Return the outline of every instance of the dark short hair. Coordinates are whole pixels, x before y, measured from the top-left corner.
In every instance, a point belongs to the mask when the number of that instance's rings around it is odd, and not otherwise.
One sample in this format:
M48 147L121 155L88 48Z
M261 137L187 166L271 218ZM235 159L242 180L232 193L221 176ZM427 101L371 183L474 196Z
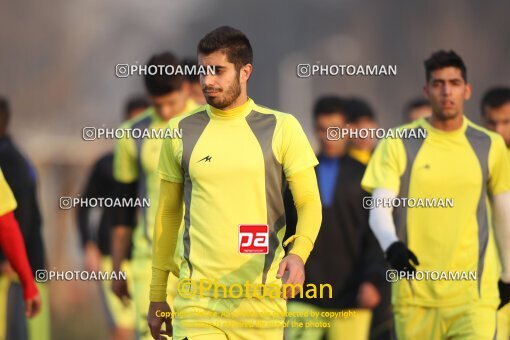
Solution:
M404 105L403 115L407 118L412 110L414 110L418 108L426 107L430 107L431 105L428 99L421 97L417 97L407 102L405 106Z
M323 96L317 99L314 105L313 110L313 116L315 121L319 117L324 115L339 114L343 115L348 120L348 114L347 112L345 100L338 96L334 95L326 95L328 96Z
M126 102L124 111L124 115L126 118L135 110L144 109L149 108L150 104L148 100L145 96L141 95L136 95L138 96L131 96Z
M253 51L249 40L244 33L234 28L227 26L222 26L213 30L204 36L200 41L197 48L197 52L200 54L208 55L217 51L223 51L226 55L229 62L234 64L237 71L239 71L242 66L253 63Z
M490 89L486 92L482 98L481 105L481 109L482 117L485 113L485 107L494 108L498 108L510 102L510 87L495 87Z
M185 76L186 80L191 83L199 83L200 81L200 77L198 73L188 72ZM192 58L188 57L189 58L184 58L181 63L183 70L185 66L190 67L195 66L193 65L198 65L198 62L196 58Z
M350 98L346 101L348 117L350 122L357 122L363 118L366 118L371 120L375 120L375 115L373 109L367 101L360 98L354 97L355 98Z
M10 109L8 100L4 97L0 96L0 136L6 133L8 124L10 119Z
M448 51L441 50L432 54L424 63L426 74L426 81L428 82L431 77L431 73L436 70L448 67L454 67L459 69L465 82L467 82L467 70L465 65L461 57L452 50Z
M145 85L149 94L153 96L160 96L169 94L175 91L180 90L185 79L183 74L169 75L158 71L156 74L152 74L147 73L145 76ZM152 56L147 63L147 68L154 65L171 66L175 68L180 65L178 59L172 52L164 52Z

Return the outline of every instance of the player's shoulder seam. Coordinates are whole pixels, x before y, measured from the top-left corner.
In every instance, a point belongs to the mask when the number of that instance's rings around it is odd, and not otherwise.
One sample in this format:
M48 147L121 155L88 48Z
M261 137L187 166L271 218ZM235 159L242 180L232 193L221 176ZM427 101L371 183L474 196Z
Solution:
M418 130L422 129L425 130L425 127L421 124L419 120L393 127L387 129L396 132L398 129L399 131L406 130ZM405 143L404 141L405 139L400 137L396 134L395 138L384 138L381 142L381 143L398 144L402 146L403 147L405 147Z
M290 128L299 125L301 125L299 121L295 116L290 113L283 112L272 109L261 105L255 104L251 111L265 115L269 115L273 116L276 124L275 133L280 133L286 129L286 128Z
M289 113L287 113L275 110L258 104L254 104L253 111L263 114L267 114L274 115L276 119L281 118L279 119L284 118L287 116L293 116Z
M467 125L466 133L469 133L469 128L473 129L474 130L479 133L480 136L488 138L492 141L492 140L497 139L501 137L498 133L491 131L481 126L470 121L469 122L468 120Z

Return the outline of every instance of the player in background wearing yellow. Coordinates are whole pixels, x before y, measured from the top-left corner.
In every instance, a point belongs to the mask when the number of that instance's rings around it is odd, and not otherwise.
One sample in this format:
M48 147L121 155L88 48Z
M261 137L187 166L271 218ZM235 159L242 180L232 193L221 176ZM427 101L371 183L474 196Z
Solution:
M5 179L1 169L0 170L0 249L4 254L12 267L19 277L23 290L24 305L25 316L31 318L35 316L40 312L41 306L41 300L29 263L22 235L17 222L14 216L14 211L17 207L17 203L11 190ZM28 333L25 324L15 317L11 319L11 313L17 314L15 310L9 310L6 303L0 310L0 338L20 339L21 340L28 339ZM12 308L17 309L20 307L15 298ZM0 280L1 284L8 283L0 275Z
M429 101L425 98L420 97L409 101L404 107L403 114L403 123L410 123L417 120L421 118L427 118L432 116L432 108Z
M503 137L508 151L509 161L510 159L510 87L496 87L488 90L483 97L481 103L481 111L485 126L489 129L498 133ZM498 333L497 338L500 340L506 340L510 339L510 304L505 306L498 311ZM510 290L500 292L503 294L510 295Z
M116 183L118 196L129 198L149 198L151 207L144 207L140 209L126 207L116 210L112 243L112 264L114 272L121 270L122 263L127 257L131 242L133 242L131 269L133 276L133 285L132 290L135 308L135 322L138 338L147 339L150 335L146 322L147 312L149 304L149 291L151 271L152 241L153 229L159 194L159 186L160 182L157 169L163 138L130 138L126 137L117 141L114 153L114 176ZM142 131L162 131L166 129L168 120L198 107L189 97L189 84L185 82L184 75L168 75L163 72L145 76L145 85L152 106L143 113L123 124L120 128L135 129ZM175 70L180 61L171 53L167 52L153 56L146 65L173 66ZM124 300L130 297L127 282L122 280L114 280L112 284L112 289L117 296ZM175 280L169 286L169 303L173 299Z
M302 284L304 280L304 265L312 248L321 224L321 207L314 167L318 163L313 151L297 119L292 116L257 105L247 94L247 83L252 72L253 53L248 38L238 30L224 26L209 32L198 44L199 65L215 66L215 74L201 76L202 87L208 104L189 114L170 120L169 128L182 128L183 139L165 139L161 152L159 171L161 178L160 200L154 233L153 277L151 283L151 299L148 321L154 339L160 339L162 322L166 324L164 334L172 334L175 339L282 339L286 305L283 297L254 297L253 293L239 288L247 283L264 284L281 289L282 280L290 284ZM286 224L283 197L286 181L290 186L297 207L298 221L295 234L283 244L293 244L286 256L282 244ZM170 272L191 285L192 299L178 294L171 309L177 313L176 319L159 317L158 312L171 312L166 300L166 284ZM240 226L248 224L266 225L257 237L265 241L259 244L258 253L244 252ZM192 288L204 278L227 287L227 292L235 287L237 299L221 293L215 297L212 290L198 291ZM183 243L182 260L179 264L172 258L178 241ZM233 313L232 317L199 317L205 313ZM177 240L185 202L183 241ZM244 319L249 325L240 324L235 314ZM285 293L287 297L293 295L289 288Z
M496 312L500 302L498 287L507 287L510 282L510 181L510 164L502 137L471 122L464 114L464 102L471 97L471 87L467 82L467 72L464 62L455 52L438 51L425 61L426 79L424 91L433 108L432 118L419 120L403 127L426 131L426 138L386 139L379 144L372 158L362 181L362 186L372 193L375 200L390 200L396 197L453 200L455 206L403 208L380 205L370 211L369 222L392 268L411 276L417 271L446 273L440 275L463 275L464 279L432 280L403 279L393 284L392 294L397 338L402 339L493 339L496 334ZM509 302L505 297L501 304ZM503 268L499 265L498 254Z
M80 206L77 215L81 243L84 253L85 269L92 272L103 271L108 272L112 271L111 254L111 238L114 208L97 208L102 212L96 226L91 220L90 216L93 209L85 206ZM112 291L108 280L100 283L102 301L106 312L111 339L129 339L134 338L134 321L135 317L133 304L123 304ZM96 161L92 169L82 195L84 199L97 198L115 198L115 183L113 175L113 151L109 151ZM148 100L145 96L134 96L127 101L123 116L124 120L132 119L147 109L149 105ZM130 261L126 260L122 269L126 272L127 276L131 279Z
M348 127L353 130L368 129L375 129L379 127L375 118L373 110L369 104L364 100L360 98L351 98L346 101L346 107L349 118L349 122ZM348 155L352 158L365 165L367 165L378 142L377 138L358 138L354 137L349 139L349 144Z

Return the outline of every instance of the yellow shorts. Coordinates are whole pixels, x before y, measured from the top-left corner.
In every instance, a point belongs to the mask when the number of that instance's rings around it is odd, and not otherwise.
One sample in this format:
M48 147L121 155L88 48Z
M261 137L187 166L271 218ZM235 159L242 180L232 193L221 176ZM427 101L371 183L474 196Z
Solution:
M396 306L394 309L396 331L398 339L424 339L431 340L440 339L485 340L494 339L496 332L496 308L485 305L470 304L461 306L449 307L434 307L434 308L418 306Z
M253 339L282 340L283 336L286 308L286 302L282 299L273 299L267 298L261 299L251 298L229 299L218 299L210 297L195 297L188 299L178 295L174 301L173 310L176 314L172 322L174 339L178 340L186 338L190 340L199 339L226 339L230 340Z
M497 312L497 339L500 340L506 340L510 339L510 304L506 304L502 309Z
M290 301L287 306L288 312L292 315L300 315L287 318L287 326L285 330L285 338L289 340L299 339L314 340L323 340L325 335L327 340L341 340L345 339L352 340L365 340L369 338L372 315L372 311L368 309L354 309L334 310L324 309L308 303ZM342 315L335 317L331 317L326 312L337 312L342 311ZM312 313L318 316L312 316Z

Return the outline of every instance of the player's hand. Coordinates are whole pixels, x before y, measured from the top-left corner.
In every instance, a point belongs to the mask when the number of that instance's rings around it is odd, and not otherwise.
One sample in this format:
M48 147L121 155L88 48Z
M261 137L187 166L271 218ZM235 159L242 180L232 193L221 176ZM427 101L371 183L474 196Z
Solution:
M40 311L42 303L39 295L37 295L32 298L25 300L25 313L26 317L31 318L37 315Z
M101 254L97 246L97 245L92 242L87 242L84 249L85 253L85 269L90 272L95 272L99 271L100 268L100 264Z
M510 302L510 283L506 283L500 280L499 279L498 286L499 290L500 298L501 301L499 306L498 309L500 309Z
M288 254L290 255L285 256L280 263L277 275L277 279L282 279L282 283L296 285L301 285L292 290L292 287L286 287L286 291L282 292L285 299L289 299L292 298L299 293L304 282L305 278L304 263L302 259L297 255L293 254Z
M365 282L360 285L357 298L359 307L369 309L374 309L380 302L381 297L377 289L371 282Z
M112 280L112 287L111 285L112 290L117 297L126 305L129 301L131 298L128 289L128 285L126 280L119 279L117 280Z
M386 252L386 257L392 268L399 271L404 271L408 273L414 273L417 269L413 266L419 265L419 262L415 254L410 250L407 247L403 242L397 241L390 245Z
M161 336L162 334L171 337L173 332L172 325L172 321L171 317L163 317L160 315L171 315L171 310L167 302L151 302L149 308L147 319L148 325L153 339L158 340L163 340L166 338ZM161 327L164 322L167 330L162 330Z

